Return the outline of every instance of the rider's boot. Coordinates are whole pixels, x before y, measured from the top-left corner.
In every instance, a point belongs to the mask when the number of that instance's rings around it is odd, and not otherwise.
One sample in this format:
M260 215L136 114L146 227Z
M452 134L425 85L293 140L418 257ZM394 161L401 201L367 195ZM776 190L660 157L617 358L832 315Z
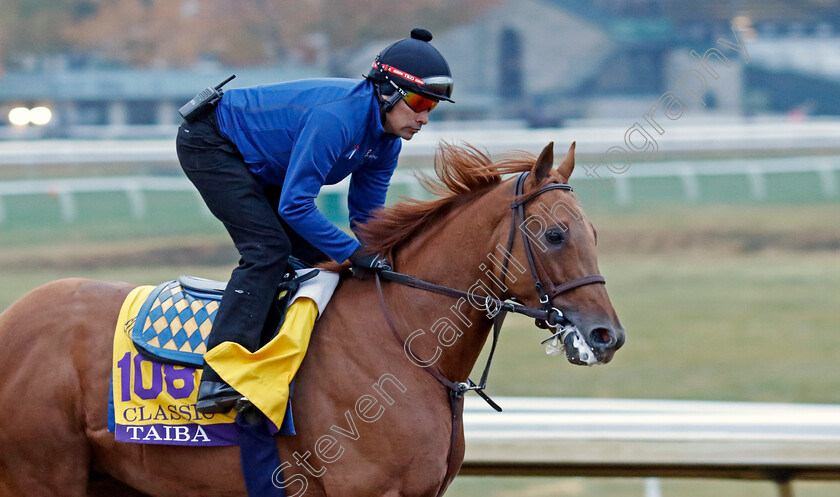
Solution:
M223 380L205 363L197 397L196 410L203 414L207 414L224 413L229 412L242 397L234 388L229 385Z

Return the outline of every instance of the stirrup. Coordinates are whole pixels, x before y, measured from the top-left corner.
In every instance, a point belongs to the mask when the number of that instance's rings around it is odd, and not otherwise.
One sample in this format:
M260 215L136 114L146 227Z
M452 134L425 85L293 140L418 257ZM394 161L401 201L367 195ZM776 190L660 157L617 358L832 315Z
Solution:
M224 381L202 380L199 385L197 400L196 404L196 410L204 414L224 413L230 411L242 396L232 387Z
M212 398L199 401L196 402L195 407L198 412L205 414L227 413L241 400L241 395L222 398Z
M244 423L251 425L256 425L262 423L266 418L264 414L248 399L245 397L241 397L236 403L234 408Z

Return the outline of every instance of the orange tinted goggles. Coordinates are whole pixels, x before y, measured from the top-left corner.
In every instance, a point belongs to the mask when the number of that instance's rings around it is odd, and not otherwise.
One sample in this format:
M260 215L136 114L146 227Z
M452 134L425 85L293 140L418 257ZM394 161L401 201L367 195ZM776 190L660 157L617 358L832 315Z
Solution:
M413 111L418 113L426 111L430 111L435 108L439 101L427 98L419 94L403 90L401 93L405 102Z

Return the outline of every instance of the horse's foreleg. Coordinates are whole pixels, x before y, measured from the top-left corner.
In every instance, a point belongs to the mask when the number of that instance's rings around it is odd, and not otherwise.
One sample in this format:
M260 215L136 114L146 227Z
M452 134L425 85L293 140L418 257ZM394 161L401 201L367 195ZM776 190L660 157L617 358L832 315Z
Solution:
M87 322L101 322L103 327L113 328L120 302L119 297L128 291L120 287L77 280L63 280L40 287L21 299L0 315L0 405L5 406L0 422L0 496L82 497L86 495L92 450L88 437L89 426L105 426L111 337L106 331L94 333ZM97 378L87 378L97 372Z
M6 411L3 422L15 430L0 430L0 497L22 496L43 497L81 497L85 495L90 457L90 448L81 426L70 426L67 419L54 412L35 412L27 403L32 402L33 398L21 399L17 406ZM10 407L14 403L4 403Z

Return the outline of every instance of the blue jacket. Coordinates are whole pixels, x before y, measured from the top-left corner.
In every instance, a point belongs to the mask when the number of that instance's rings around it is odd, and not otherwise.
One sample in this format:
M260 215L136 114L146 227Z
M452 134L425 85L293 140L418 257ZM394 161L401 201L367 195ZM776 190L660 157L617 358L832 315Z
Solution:
M365 80L337 79L311 79L225 91L216 109L221 132L236 145L253 174L266 184L283 186L278 210L283 219L301 236L338 262L348 258L360 245L356 240L333 225L317 208L314 201L322 186L334 184L351 175L348 198L351 226L366 222L374 209L384 205L387 190L401 147L401 141L397 136L385 133L381 123L379 106L371 83Z

